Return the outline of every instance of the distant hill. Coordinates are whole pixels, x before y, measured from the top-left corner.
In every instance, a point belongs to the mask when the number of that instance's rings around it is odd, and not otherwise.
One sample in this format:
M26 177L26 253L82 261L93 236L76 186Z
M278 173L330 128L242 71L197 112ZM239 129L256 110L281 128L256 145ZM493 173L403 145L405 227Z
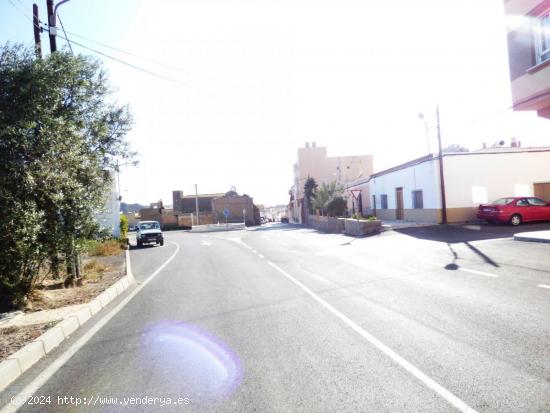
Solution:
M126 213L138 212L142 209L144 208L148 208L148 206L143 205L136 203L132 204L128 204L124 202L121 202L121 207L120 205L121 212Z

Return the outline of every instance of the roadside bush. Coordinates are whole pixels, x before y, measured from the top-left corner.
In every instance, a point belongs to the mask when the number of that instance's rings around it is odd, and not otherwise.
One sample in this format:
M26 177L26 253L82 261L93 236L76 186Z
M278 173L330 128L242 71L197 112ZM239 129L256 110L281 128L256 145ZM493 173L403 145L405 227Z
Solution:
M327 214L332 217L341 216L345 215L347 207L347 203L345 199L341 196L335 196L328 202L326 208Z
M120 217L120 225L119 223L120 229L120 238L123 239L127 238L128 230L128 218L123 214L121 214Z
M371 215L366 219L369 221L376 221L378 220L376 216Z

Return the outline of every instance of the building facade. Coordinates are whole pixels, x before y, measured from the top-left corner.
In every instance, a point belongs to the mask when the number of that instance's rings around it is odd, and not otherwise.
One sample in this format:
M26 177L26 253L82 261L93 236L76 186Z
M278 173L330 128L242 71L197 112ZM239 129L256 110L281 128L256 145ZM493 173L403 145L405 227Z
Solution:
M477 221L476 214L479 204L490 202L501 197L520 196L537 196L550 202L550 148L525 148L512 147L484 149L472 152L450 153L443 155L447 223L453 223ZM442 207L439 168L439 157L429 155L372 175L369 181L370 200L369 211L381 219L390 220L402 220L431 223L442 223Z
M504 0L504 6L506 15L508 48L511 84L513 103L514 110L521 110L536 111L540 117L550 118L550 0Z
M327 156L327 147L318 147L315 142L306 142L305 147L298 149L297 158L297 162L294 166L294 183L290 190L289 217L293 222L302 223L306 215L304 199L304 185L309 176L313 178L319 186L324 183L328 184L335 181L344 187L349 183L359 179L369 177L373 171L373 159L372 155L366 155L331 157Z
M111 181L111 185L105 196L105 202L103 208L96 215L97 222L101 229L107 232L114 237L120 237L120 195L117 188L114 172L110 172Z

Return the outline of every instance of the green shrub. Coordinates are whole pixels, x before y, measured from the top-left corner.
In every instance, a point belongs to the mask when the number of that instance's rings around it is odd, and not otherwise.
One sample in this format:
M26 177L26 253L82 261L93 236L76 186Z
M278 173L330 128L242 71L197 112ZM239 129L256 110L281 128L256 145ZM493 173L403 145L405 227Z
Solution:
M341 196L337 195L330 200L327 204L326 209L328 215L332 217L341 216L345 215L347 207L347 203L345 199Z
M128 218L123 214L121 214L120 217L120 225L119 223L120 229L120 238L122 239L127 238L128 230Z

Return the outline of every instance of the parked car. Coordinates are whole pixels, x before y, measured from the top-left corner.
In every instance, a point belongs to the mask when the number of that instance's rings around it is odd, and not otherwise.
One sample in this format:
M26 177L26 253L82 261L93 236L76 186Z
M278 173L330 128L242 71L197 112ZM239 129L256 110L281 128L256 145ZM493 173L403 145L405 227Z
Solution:
M515 226L519 225L523 222L550 220L550 204L540 198L530 197L508 197L501 198L489 204L483 204L478 207L477 217L490 223L500 222L509 223Z
M144 244L156 244L162 246L164 245L164 240L162 232L160 226L159 222L155 221L140 221L137 225L137 234L136 232L137 245L140 249Z
M289 219L286 217L281 217L281 221L279 222L284 223L289 223Z

